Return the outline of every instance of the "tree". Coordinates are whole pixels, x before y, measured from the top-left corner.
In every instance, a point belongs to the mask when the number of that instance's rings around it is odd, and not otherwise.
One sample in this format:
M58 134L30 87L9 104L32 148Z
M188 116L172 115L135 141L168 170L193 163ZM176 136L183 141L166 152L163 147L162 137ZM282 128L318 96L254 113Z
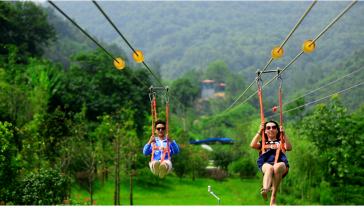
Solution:
M181 178L191 170L191 164L189 156L190 158L191 153L188 147L189 146L183 145L185 144L181 144L179 145L180 151L180 153L174 156L173 157L173 167L176 174L180 179L181 180L183 179Z
M115 68L109 56L100 49L90 54L79 53L71 58L74 63L60 79L61 82L58 91L51 101L52 106L55 107L60 104L63 105L70 104L70 110L76 112L80 112L84 103L87 107L86 118L90 121L98 121L96 117L101 116L105 113L109 114L119 110L129 100L133 100L132 109L136 109L135 121L138 122L137 127L138 136L141 136L142 126L145 121L145 111L148 111L149 105L146 101L149 97L145 90L136 79L124 70L119 70ZM132 72L147 85L150 84L148 73L143 68Z
M6 44L11 43L17 45L20 49L21 58L23 62L27 62L28 56L35 57L41 57L44 52L43 45L48 46L57 39L57 34L54 27L50 25L47 19L47 14L42 6L30 1L16 2L14 5L9 2L2 2L0 4L0 13L5 15L0 15L2 33L0 31L0 43ZM7 51L0 48L0 55L8 54Z
M302 112L304 111L305 107L303 105L305 104L305 99L299 95L297 95L295 99L297 99L291 103L290 103L287 105L285 110L290 112L288 112L289 118L289 119L293 120L297 118L298 118L299 122L302 118ZM294 109L296 110L289 111L290 110L296 108L298 109ZM298 107L300 107L301 108L297 108ZM303 106L302 107L301 107L299 106Z
M359 169L363 164L359 160L362 154L364 138L359 135L355 132L356 124L348 113L346 108L341 105L340 96L336 94L332 97L329 105L322 104L318 105L312 116L306 117L302 120L302 127L301 132L307 135L309 139L315 146L322 161L322 176L325 181L329 182L331 186L335 187L337 194L340 186L344 186L348 184L355 184L364 185L363 178L357 178L363 176L364 169ZM338 194L336 197L336 203L338 203Z
M218 166L222 167L226 171L228 171L228 165L233 162L233 154L231 150L229 149L223 148L223 146L222 145L218 145L217 148L212 151L211 156L211 157L214 161L214 165L218 167Z
M14 157L17 151L12 144L11 146L11 140L13 137L13 132L11 129L11 124L7 122L0 122L0 198L5 204L13 202L15 197L14 192L19 186L17 179L20 172L21 167L20 156Z
M56 205L64 202L67 196L68 188L70 182L70 178L68 176L61 173L57 170L47 169L43 169L41 170L30 174L21 179L20 184L16 191L14 191L16 197L13 203L17 205Z
M51 168L54 169L56 162L56 158L60 157L61 142L65 139L65 137L71 134L70 125L65 116L64 112L61 111L59 107L52 113L43 115L40 119L39 131L39 135L42 140L44 144L44 152L45 156L49 161Z
M191 106L192 101L194 101L198 94L198 90L196 86L197 85L192 84L189 79L183 78L179 78L173 82L171 89L171 94L177 99L186 107ZM173 101L173 99L170 100Z
M212 62L208 68L206 68L205 75L207 79L210 79L215 81L215 83L226 83L226 79L229 75L231 72L227 64L223 61L215 61L217 62Z

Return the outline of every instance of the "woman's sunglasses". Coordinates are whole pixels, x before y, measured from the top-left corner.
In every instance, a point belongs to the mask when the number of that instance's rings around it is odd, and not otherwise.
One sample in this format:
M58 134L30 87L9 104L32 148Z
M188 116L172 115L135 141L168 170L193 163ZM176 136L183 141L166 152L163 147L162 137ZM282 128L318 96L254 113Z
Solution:
M165 127L160 127L162 128L156 128L156 130L161 131L161 130L164 131L165 129Z
M274 130L277 129L277 126L266 126L266 130L270 130L270 129Z

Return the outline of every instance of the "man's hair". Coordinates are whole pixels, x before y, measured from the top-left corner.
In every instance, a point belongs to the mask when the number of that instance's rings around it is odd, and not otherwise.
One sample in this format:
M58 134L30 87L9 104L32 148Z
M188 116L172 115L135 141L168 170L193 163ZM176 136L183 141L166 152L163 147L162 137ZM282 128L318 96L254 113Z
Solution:
M155 123L155 127L159 124L163 124L166 128L166 122L161 120L157 120Z

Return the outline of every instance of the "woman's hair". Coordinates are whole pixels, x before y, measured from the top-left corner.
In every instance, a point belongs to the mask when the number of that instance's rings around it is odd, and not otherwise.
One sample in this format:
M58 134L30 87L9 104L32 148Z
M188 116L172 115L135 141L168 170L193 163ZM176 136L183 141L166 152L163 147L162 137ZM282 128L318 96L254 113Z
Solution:
M157 120L155 123L155 127L159 124L163 124L166 128L166 122L161 120Z
M271 120L267 122L266 122L264 126L264 130L265 132L267 123L274 123L277 127L278 132L276 138L278 140L279 140L280 134L281 134L279 125L278 124L278 123L272 120ZM267 134L264 133L266 139L267 141L268 137Z

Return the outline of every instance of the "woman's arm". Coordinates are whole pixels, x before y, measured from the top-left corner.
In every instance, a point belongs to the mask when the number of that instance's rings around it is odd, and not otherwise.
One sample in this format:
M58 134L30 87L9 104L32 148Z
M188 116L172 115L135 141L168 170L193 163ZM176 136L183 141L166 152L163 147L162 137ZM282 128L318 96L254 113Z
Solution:
M251 148L258 150L262 149L261 148L261 144L259 142L259 137L261 136L264 129L264 124L266 123L262 122L260 125L260 129L259 130L252 140L251 143Z

